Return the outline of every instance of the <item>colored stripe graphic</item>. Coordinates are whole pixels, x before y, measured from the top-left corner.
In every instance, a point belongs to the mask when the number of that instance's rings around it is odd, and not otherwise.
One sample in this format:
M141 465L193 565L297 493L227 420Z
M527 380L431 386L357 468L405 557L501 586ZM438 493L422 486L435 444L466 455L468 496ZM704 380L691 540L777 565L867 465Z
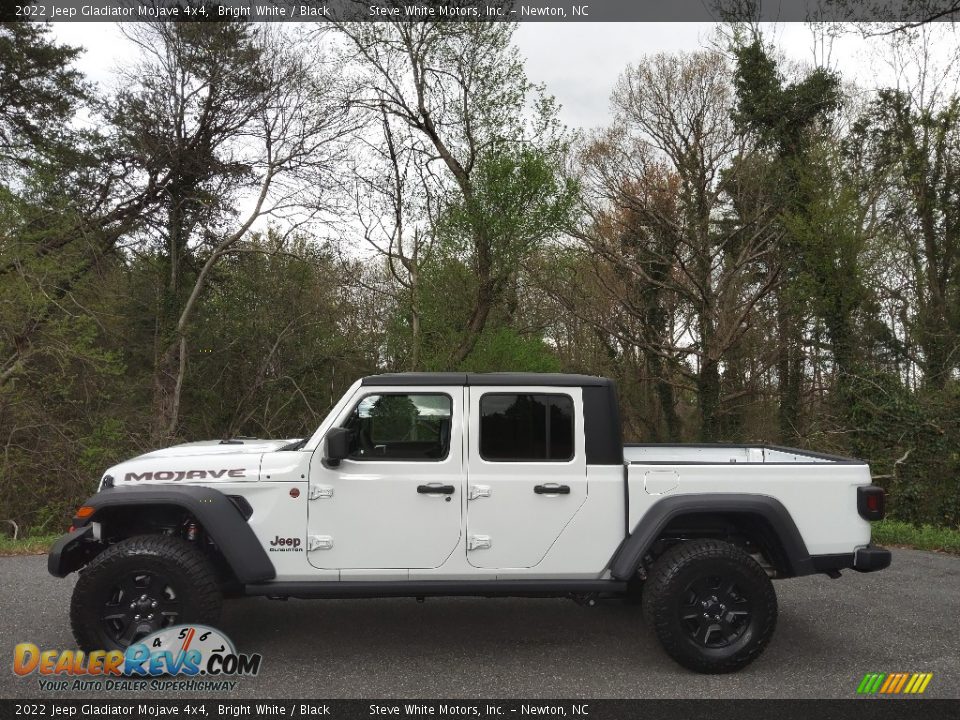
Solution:
M914 676L908 686L909 690L904 691L913 694L920 694L924 692L932 677L932 673L921 673Z
M908 678L908 673L902 673L901 678L893 692L900 693Z
M933 677L933 673L866 673L855 691L859 694L923 694Z
M879 688L881 683L884 679L885 675L881 673L867 673L858 687L857 692L861 694L874 694Z

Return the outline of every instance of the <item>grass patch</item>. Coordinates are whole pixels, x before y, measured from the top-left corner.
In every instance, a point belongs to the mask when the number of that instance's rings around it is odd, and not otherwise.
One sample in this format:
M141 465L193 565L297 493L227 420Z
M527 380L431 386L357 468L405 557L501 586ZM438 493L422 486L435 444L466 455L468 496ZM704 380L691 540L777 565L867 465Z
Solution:
M916 526L906 522L891 520L884 520L872 524L872 541L881 545L900 545L922 550L929 550L960 554L960 529L945 528L928 525Z
M0 556L29 555L46 554L52 544L59 535L40 535L14 540L8 537L0 537Z

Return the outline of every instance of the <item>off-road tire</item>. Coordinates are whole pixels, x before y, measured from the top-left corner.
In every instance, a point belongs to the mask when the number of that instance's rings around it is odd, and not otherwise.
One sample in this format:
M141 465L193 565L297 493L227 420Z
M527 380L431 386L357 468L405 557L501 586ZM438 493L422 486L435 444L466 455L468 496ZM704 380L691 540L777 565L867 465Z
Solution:
M769 576L755 560L734 544L708 539L681 542L669 549L655 561L643 590L643 614L648 626L653 630L667 654L680 665L695 672L716 674L736 671L746 666L760 655L772 637L777 619L777 597Z
M193 623L212 625L219 619L222 600L215 567L201 550L181 538L163 535L142 535L126 539L111 546L98 555L81 571L73 592L71 604L71 627L78 646L85 651L122 649L149 632L174 624ZM154 611L149 600L140 601L141 595L149 593L148 597L157 601L158 607ZM125 613L127 618L105 620L104 615ZM136 623L136 631L131 633L129 640L124 636L132 623ZM130 604L144 602L144 608L131 609ZM140 613L140 621L132 620L133 612ZM155 618L147 622L148 613Z

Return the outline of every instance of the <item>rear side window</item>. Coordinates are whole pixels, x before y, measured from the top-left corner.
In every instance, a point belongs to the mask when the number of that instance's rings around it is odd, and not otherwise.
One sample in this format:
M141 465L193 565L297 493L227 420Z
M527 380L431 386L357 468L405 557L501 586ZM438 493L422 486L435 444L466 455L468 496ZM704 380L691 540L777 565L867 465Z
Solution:
M449 453L452 403L449 396L441 394L381 394L364 397L354 409L344 426L352 431L350 458L354 460L382 460L437 461L445 459Z
M574 457L574 424L573 401L570 396L549 394L511 394L489 393L480 397L480 455L487 461L568 461Z

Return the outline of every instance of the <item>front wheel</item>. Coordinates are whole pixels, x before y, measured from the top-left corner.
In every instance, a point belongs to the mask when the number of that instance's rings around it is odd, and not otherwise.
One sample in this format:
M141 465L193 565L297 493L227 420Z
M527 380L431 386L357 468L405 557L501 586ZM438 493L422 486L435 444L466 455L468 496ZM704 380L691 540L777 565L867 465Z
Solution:
M165 627L185 623L214 624L219 617L222 600L215 569L204 554L192 544L178 537L158 535L145 535L126 539L107 548L81 571L73 592L71 607L71 626L78 645L83 651L124 649L149 634Z
M726 673L741 669L758 657L771 639L777 620L777 599L772 583L763 568L751 557L735 545L717 540L697 540L678 543L658 558L644 587L643 608L645 619L654 631L667 654L685 668L702 673Z

